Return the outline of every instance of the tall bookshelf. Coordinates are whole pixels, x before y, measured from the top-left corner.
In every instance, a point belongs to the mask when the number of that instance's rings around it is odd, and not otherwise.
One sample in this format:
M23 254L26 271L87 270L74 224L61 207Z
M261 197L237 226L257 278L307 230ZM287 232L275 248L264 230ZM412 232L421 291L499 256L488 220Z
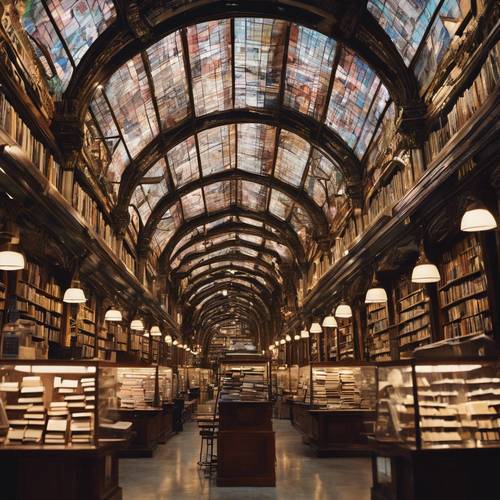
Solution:
M354 329L353 318L345 319L338 318L337 321L338 325L337 332L338 354L338 360L350 359L354 359Z
M338 359L339 355L338 350L338 328L328 328L327 333L327 334L330 338L329 343L328 358L330 361L334 361Z
M367 334L366 339L369 356L371 361L385 361L391 359L391 348L390 335L391 327L389 319L389 313L387 304L367 304L366 308L367 316Z
M470 234L457 241L449 250L442 255L440 270L441 274L441 281L438 291L439 305L441 312L441 320L443 335L445 339L480 333L492 334L493 328L488 293L487 281L482 250L480 242L476 235Z
M430 310L430 299L425 285L414 283L411 281L410 277L406 275L401 277L396 284L395 289L397 324L397 338L400 357L404 357L413 351L417 347L431 342L432 335L431 334L432 330Z
M87 294L88 302L79 306L78 317L78 325L77 344L82 350L82 358L94 358L96 339L96 322L95 299Z

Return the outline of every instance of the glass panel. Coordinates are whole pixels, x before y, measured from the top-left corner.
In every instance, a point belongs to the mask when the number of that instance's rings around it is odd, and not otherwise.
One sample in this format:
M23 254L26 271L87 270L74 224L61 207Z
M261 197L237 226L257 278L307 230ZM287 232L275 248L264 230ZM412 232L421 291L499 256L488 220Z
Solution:
M246 217L238 217L238 219L241 223L254 226L257 227L261 227L264 225L263 222L253 219Z
M201 23L188 28L187 32L193 89L195 111L198 116L217 111L223 111L232 107L232 84L230 19Z
M262 211L266 210L266 206L268 190L266 186L246 181L238 181L240 201L243 208L256 211Z
M235 125L229 125L214 128L203 131L198 134L198 141L200 154L200 158L202 170L202 175L205 176L228 169L234 168L235 156Z
M154 237L159 247L163 249L177 229L179 228L182 222L182 217L179 203L176 203L168 209L163 216L161 220L158 224L155 232Z
M290 212L290 210L293 205L293 200L287 195L277 190L273 189L271 192L271 195L269 208L269 212L282 220L286 220Z
M310 244L312 240L313 225L308 213L303 210L300 206L296 205L292 211L292 215L290 221L291 225L297 233L299 237L303 244Z
M278 253L284 261L288 261L292 260L292 255L288 247L272 240L266 240L265 246L270 249Z
M244 233L239 233L239 238L244 241L252 243L252 244L260 246L263 242L263 238L258 236Z
M231 181L224 181L222 182L216 182L204 187L205 198L208 212L212 212L226 208L230 206L232 200L231 193Z
M242 123L237 125L238 133L238 168L249 172L261 174L270 174L272 170L272 166L274 157L274 152L276 145L276 128L274 127L258 123Z
M336 131L346 142L350 147L354 147L361 132L372 101L379 85L379 79L366 63L349 50L344 48L338 66L328 110L326 124Z
M298 187L300 186L303 173L308 160L309 153L311 148L310 144L294 133L282 129L280 136L274 176L283 181Z
M320 119L325 106L335 51L336 44L334 40L310 29L293 24L291 27L288 51L288 63L285 84L284 104L305 114L311 115L316 119Z
M455 0L445 0L437 16L418 56L415 67L415 72L422 88L425 89L431 81L437 69L439 63L443 57L455 34L469 12L471 7L470 1L466 0L459 1Z
M158 126L155 116L151 94L141 57L138 55L128 61L114 73L104 87L104 91L116 118L127 147L132 157L136 155L148 143L158 134Z
M188 220L192 218L202 214L205 210L203 200L203 195L201 189L197 189L192 191L181 197L182 208L185 220Z
M181 38L179 32L175 32L164 38L149 48L146 52L150 67L162 127L166 129L176 124L188 115L189 105L189 97L183 57Z
M234 22L235 30L235 107L271 107L275 105L278 97L285 39L287 28L287 23L280 20L249 18L236 18Z
M424 36L425 31L436 8L440 0L410 0L403 2L396 0L369 0L367 5L368 9L393 41L408 66Z
M168 151L167 155L168 163L170 167L174 183L176 187L181 187L190 182L199 178L198 160L196 150L196 145L194 136L190 136L190 137Z

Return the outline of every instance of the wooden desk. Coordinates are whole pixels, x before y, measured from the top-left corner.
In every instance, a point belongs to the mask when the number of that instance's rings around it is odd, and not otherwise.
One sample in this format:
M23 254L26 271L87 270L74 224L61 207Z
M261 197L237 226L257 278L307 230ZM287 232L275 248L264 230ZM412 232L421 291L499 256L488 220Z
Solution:
M119 472L118 447L113 445L97 446L80 446L74 445L70 447L42 445L0 447L0 470L1 498L6 499L39 500L43 499L62 500L122 500L122 491L118 484Z
M163 411L161 417L161 423L159 437L159 444L165 444L170 437L174 434L174 421L173 416L174 404L171 402L164 402L163 405Z
M231 402L225 401L220 403L219 410L219 424L217 456L217 486L275 486L275 436L272 426L272 402Z
M371 448L368 438L369 423L375 421L376 415L374 411L353 409L345 410L312 409L308 404L300 402L293 402L291 406L292 414L292 423L303 435L303 440L315 450L318 456L365 456L371 454Z

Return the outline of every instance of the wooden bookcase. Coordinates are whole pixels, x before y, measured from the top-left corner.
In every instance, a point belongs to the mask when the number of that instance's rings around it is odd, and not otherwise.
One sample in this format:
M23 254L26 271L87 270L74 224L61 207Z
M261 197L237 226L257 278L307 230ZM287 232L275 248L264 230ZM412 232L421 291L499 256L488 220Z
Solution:
M432 336L432 327L430 309L430 300L426 285L418 284L412 282L409 275L401 277L397 283L394 291L395 295L397 324L396 333L400 358L410 354L412 350L417 347L431 342Z
M385 361L391 359L391 347L390 334L391 328L388 308L387 304L367 304L366 308L367 316L367 336L366 338L368 354L371 361Z
M467 335L485 333L490 335L493 331L493 324L490 309L490 303L488 293L488 287L483 250L478 237L474 233L463 237L453 243L449 250L443 253L440 266L441 280L438 286L438 297L442 332L445 339Z
M354 358L354 327L353 318L345 319L337 319L338 326L337 331L338 353L338 359L341 360L350 359Z

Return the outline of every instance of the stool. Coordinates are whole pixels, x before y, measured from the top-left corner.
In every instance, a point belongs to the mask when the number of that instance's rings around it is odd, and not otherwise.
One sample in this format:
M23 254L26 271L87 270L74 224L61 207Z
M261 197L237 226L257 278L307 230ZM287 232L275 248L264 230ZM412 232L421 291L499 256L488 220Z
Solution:
M201 444L198 465L209 475L217 463L217 458L214 453L214 441L217 437L217 432L214 426L210 425L211 426L204 426L200 427Z

